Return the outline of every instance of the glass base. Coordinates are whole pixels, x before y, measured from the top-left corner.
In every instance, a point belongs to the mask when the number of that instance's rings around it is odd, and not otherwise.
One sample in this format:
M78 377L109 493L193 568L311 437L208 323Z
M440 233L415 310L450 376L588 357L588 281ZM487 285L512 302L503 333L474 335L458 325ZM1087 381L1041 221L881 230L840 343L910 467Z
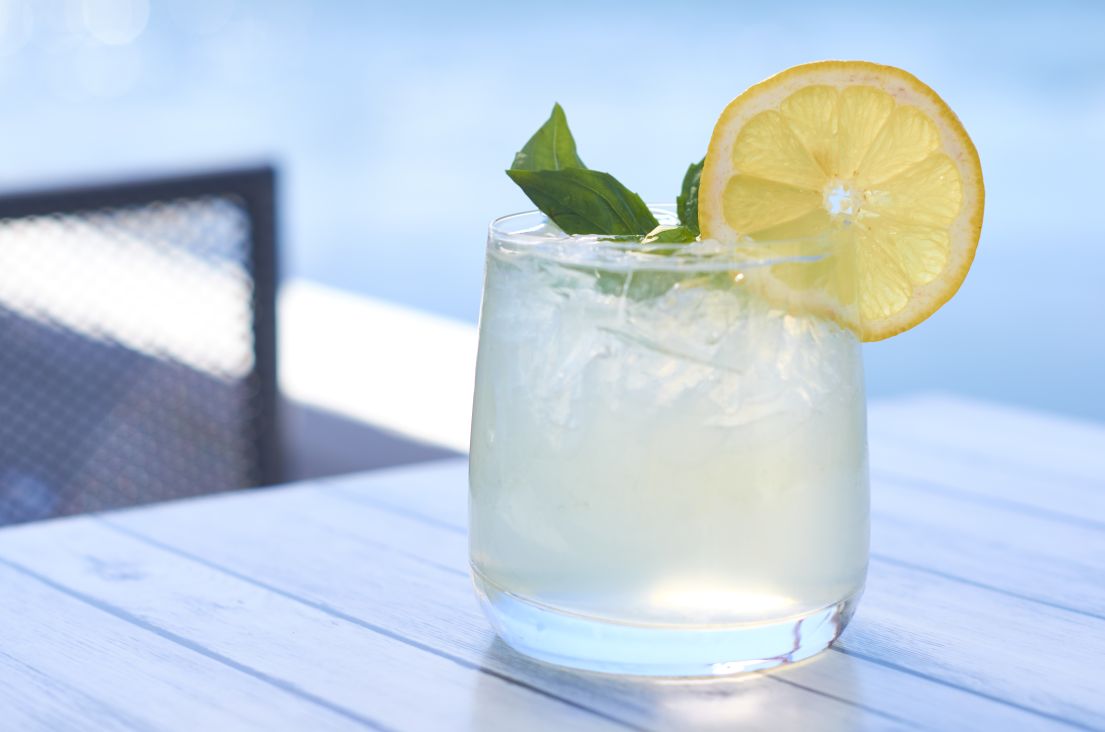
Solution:
M560 611L524 600L500 589L473 573L474 581L484 611L499 636L516 651L550 664L604 673L672 677L697 677L718 676L765 669L806 659L826 649L840 635L851 618L863 589L839 602L800 616L791 616L779 621L689 629L676 627L621 624Z

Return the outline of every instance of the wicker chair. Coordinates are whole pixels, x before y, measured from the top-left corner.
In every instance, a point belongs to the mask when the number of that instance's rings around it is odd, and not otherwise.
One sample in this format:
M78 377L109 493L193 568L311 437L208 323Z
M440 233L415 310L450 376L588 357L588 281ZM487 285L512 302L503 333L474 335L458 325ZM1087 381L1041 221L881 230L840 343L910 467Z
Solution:
M264 167L189 176L0 196L0 525L278 482L280 478L275 371L275 281L274 170Z

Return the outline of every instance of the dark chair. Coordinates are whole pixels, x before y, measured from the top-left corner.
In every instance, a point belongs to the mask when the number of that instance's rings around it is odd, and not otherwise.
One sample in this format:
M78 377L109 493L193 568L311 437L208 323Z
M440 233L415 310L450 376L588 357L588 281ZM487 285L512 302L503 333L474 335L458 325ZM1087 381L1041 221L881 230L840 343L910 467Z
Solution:
M259 168L40 192L0 195L0 525L278 482L280 478L275 372L275 272L274 170Z

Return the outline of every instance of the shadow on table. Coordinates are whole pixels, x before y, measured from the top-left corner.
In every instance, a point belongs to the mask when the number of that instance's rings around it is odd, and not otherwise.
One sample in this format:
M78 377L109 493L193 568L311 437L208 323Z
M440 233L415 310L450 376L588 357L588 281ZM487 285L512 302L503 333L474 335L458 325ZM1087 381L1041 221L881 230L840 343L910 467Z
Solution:
M279 442L261 444L258 435L271 415L261 409L263 394L251 376L231 378L204 363L192 364L159 353L148 354L96 332L90 335L45 319L26 316L0 304L0 478L0 526L92 511L100 511L270 483L315 478L459 456L455 453L289 400L281 404L282 428ZM273 451L278 451L281 471L262 470Z
M326 477L373 469L458 457L460 453L426 443L307 405L287 400L281 402L285 480L291 481Z
M615 726L688 730L712 730L802 728L816 717L819 732L856 729L871 721L865 711L847 700L861 697L853 659L838 653L825 653L798 664L776 670L722 678L680 679L649 679L578 672L543 664L518 654L496 637L484 652L482 667L516 680L543 695L561 699L578 708L581 723L588 716L600 727L596 714L622 723ZM476 683L471 711L473 729L484 729L504 724L504 684L495 675L480 673ZM516 721L518 730L563 729L560 720L536 714Z

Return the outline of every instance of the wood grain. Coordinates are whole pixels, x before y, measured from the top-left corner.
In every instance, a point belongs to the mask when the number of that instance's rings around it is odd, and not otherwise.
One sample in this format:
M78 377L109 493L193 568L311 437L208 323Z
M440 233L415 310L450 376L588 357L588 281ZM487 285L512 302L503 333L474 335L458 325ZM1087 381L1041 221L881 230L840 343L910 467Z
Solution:
M784 682L769 678L676 684L584 675L548 667L519 657L495 639L477 607L466 571L466 538L462 533L327 496L316 490L288 490L251 503L255 524L226 537L223 531L241 521L233 507L197 501L174 508L188 509L190 515L123 515L110 518L111 524L170 547L188 534L194 537L187 550L191 557L223 567L237 576L248 577L344 617L352 617L388 630L448 656L502 674L632 724L652 729L729 729L736 719L767 724L778 730L807 729L811 713L826 730L902 728L895 716L803 689L797 680ZM256 542L263 540L258 530L283 535L296 550L296 557L255 551ZM335 583L329 566L349 566L345 582ZM322 551L305 547L309 537L326 536ZM201 537L193 530L199 524L208 527Z
M0 610L0 665L6 669L0 689L3 728L15 730L176 730L217 729L266 730L297 727L324 730L365 730L366 726L233 667L129 621L106 612L0 560L0 586L4 590Z
M890 560L1020 597L1105 619L1105 531L1068 522L1060 518L1036 515L1002 506L983 505L892 480L875 481L872 492L872 548L876 560Z
M379 632L374 631L114 531L99 522L84 520L58 523L50 533L18 529L1 536L0 557L35 572L49 572L51 579L101 604L140 619L144 623L254 669L288 687L296 689L374 727L393 729L443 729L476 712L472 702L477 681L486 707L498 712L480 723L482 730L514 730L511 720L524 713L533 715L543 729L609 730L608 720L495 677L479 680L469 669Z
M1093 422L936 393L872 402L869 408L870 432L874 438L884 436L901 440L914 449L925 451L933 450L945 457L967 458L981 464L1018 469L1021 473L1058 482L1105 488L1105 427Z
M315 495L310 491L282 494L280 500L296 501L294 522L282 518L289 506L251 504L264 518L264 524L299 537L325 532L331 552L364 557L361 583L335 591L317 583L319 568L302 565L313 560L306 555L291 573L249 550L250 540L244 536L236 548L218 540L189 543L189 549L212 561L216 558L234 571L266 579L298 594L319 599L328 596L340 608L372 612L374 622L455 654L475 654L490 641L490 634L472 602L466 574L466 538L457 518L463 514L464 494L454 488L463 475L462 463L419 471L426 480L421 490L412 481L411 474L382 476L378 485L375 480L334 482ZM1001 690L985 686L958 688L962 679L947 671L933 681L925 676L932 666L931 659L920 653L890 655L880 646L881 657L847 659L850 672L843 675L820 670L820 660L792 669L794 682L889 715L909 710L905 718L939 729L955 720L957 728L988 729L1016 718L1022 724L1045 724L1054 713L1055 700L1047 699L1027 712L1016 703L986 697ZM166 517L164 522L147 514L139 521L116 520L132 530L153 531L160 541L181 545L188 541L188 526L233 519L228 511L219 516L197 504L191 507L203 515ZM416 617L386 602L370 605L358 589L367 585L392 588L398 597L417 595L424 598ZM960 584L937 577L916 579L909 570L890 567L894 593L911 583L922 590L931 578L941 584L938 589L956 599ZM437 494L437 500L411 499L405 517L394 513L389 520L385 506L400 500L402 490ZM504 649L495 651L485 660L508 672L527 674L530 670ZM539 669L526 678L536 684L565 682ZM985 655L975 663L970 650L959 655L969 672L977 665L985 671ZM594 692L594 688L572 689L570 684L559 693ZM333 510L328 501L348 503L346 510ZM867 642L882 640L876 625ZM420 521L418 512L432 513L430 521ZM970 634L972 621L968 619L962 632ZM865 689L880 688L880 694L864 694ZM625 704L634 705L634 697L627 692ZM854 686L845 683L848 678L860 679ZM426 592L427 579L437 590ZM767 675L774 681L791 676ZM870 599L861 605L861 618Z
M413 730L623 729L936 730L1105 729L1105 701L1099 668L1105 655L1105 427L933 394L872 405L873 549L868 589L855 620L834 650L787 669L716 681L651 681L573 673L521 658L495 639L476 604L467 571L466 464L455 461L0 530L0 727L24 730L346 729Z
M876 484L873 490L876 515L873 542L874 559L867 592L856 620L844 639L880 640L879 653L868 657L1034 711L1092 727L1105 726L1104 707L1097 697L1097 676L1084 674L1105 656L1105 623L1099 618L1085 616L1102 595L1103 546L1096 532L1078 533L1059 523L1028 519L1017 512L993 513L981 511L970 503L931 503L928 494L901 490L899 486ZM891 654L879 629L866 633L864 620L879 617L902 644L914 639L949 647L944 656L961 656L956 663L942 664L927 655L924 647ZM465 505L452 490L443 489L436 501L419 500L435 521L461 527ZM343 483L334 494L380 507L400 500L391 484L378 491ZM1043 672L1060 692L1052 698L1041 697L1035 676ZM1000 674L987 668L991 661L1023 671L1019 674ZM431 477L433 485L448 486L444 465ZM928 623L942 604L949 604L941 624ZM898 524L883 527L879 519L887 513L898 517ZM1072 718L1065 715L1076 697L1083 706ZM896 609L888 616L874 614L884 604ZM1069 602L1075 610L1060 610L1049 605ZM1026 571L1017 566L1018 560L1029 563ZM911 532L897 532L904 523ZM1031 599L1016 597L1023 590ZM993 652L985 645L993 639ZM432 540L420 545L437 546Z
M1072 524L1105 531L1105 486L1099 486L1083 479L1033 473L1015 465L984 462L963 454L947 454L938 448L913 446L906 438L872 434L870 441L871 474L874 480L906 484L936 494L946 494L982 507L1000 507L1034 516L1049 516Z

